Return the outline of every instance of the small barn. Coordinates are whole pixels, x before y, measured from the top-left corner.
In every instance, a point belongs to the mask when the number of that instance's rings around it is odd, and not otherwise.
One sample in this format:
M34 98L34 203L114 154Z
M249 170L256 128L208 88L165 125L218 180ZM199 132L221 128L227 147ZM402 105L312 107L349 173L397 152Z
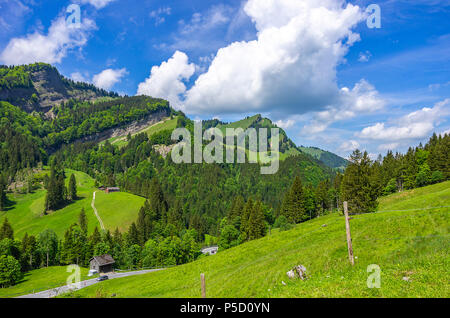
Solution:
M120 188L118 187L107 187L105 191L106 193L119 192L120 192Z
M113 271L114 270L113 265L115 262L111 255L105 254L106 255L96 256L90 259L90 270L94 270L98 272L99 273L108 273Z

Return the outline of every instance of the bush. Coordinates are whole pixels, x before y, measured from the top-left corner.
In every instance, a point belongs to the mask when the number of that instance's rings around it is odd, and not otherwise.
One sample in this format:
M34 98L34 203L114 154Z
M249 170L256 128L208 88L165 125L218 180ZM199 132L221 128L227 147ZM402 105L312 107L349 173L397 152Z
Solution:
M276 219L274 224L274 228L278 228L281 230L279 231L284 231L292 229L294 225L291 223L289 223L287 218L283 215L281 215Z
M384 190L384 194L387 195L394 193L398 190L397 189L396 179L394 178L390 180Z
M4 256L0 256L0 287L8 287L13 285L17 283L22 277L21 268L19 263L14 257L10 256L2 255Z
M442 172L440 171L434 171L432 174L431 179L431 183L436 184L434 183L439 183L444 181L444 176Z
M240 235L239 231L233 226L231 225L226 225L223 229L220 236L218 244L220 250L228 249L235 246L239 245L240 241L239 237Z

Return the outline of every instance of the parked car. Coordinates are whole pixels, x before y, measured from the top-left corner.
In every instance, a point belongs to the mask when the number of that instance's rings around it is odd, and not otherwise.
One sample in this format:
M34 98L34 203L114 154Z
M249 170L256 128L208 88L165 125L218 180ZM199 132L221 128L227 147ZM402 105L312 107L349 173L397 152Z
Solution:
M101 276L97 278L97 281L102 281L107 280L110 278L108 276L104 275L105 276Z

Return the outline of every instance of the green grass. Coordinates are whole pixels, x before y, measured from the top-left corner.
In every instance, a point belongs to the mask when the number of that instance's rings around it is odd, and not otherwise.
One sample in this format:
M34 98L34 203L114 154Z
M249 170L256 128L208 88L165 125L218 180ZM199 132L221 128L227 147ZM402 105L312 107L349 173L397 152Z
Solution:
M137 220L139 210L144 205L145 199L141 197L123 192L111 193L107 194L97 190L96 195L95 206L103 222L106 229L113 231L117 228L121 231L127 231L132 222Z
M112 280L76 292L74 296L83 297L110 296L114 293L118 297L200 297L200 273L206 273L207 297L440 297L449 298L450 294L448 278L450 273L449 252L449 230L450 208L435 208L437 209L384 212L356 216L350 221L355 259L355 266L349 265L344 218L338 214L331 214L299 225L290 231L282 232L274 231L263 239L256 240L185 265L145 275ZM425 187L380 199L380 211L400 210L446 206L450 205L450 182ZM368 277L367 268L372 263L381 267L381 288L368 289L366 281ZM307 267L308 277L306 281L288 279L286 272L299 263Z
M175 119L171 119L167 118L164 120L155 124L151 125L136 133L132 134L132 136L134 136L141 133L146 133L149 137L154 134L162 131L169 130L173 130L176 128L178 117L173 118ZM118 146L121 147L125 146L128 143L126 139L126 136L119 136L108 139L110 143ZM103 145L104 142L99 143Z
M103 192L99 191L94 187L94 180L88 175L84 173L67 169L66 172L66 183L71 173L74 173L77 181L77 190L79 199L59 210L52 212L47 215L43 214L46 190L41 189L37 190L33 193L29 194L8 194L8 199L15 202L13 206L8 210L0 213L0 222L1 224L6 216L14 229L15 238L20 239L27 233L30 235L37 235L47 228L54 230L59 237L63 238L64 233L71 224L78 222L78 217L81 210L84 207L88 220L88 232L91 233L96 226L100 229L99 223L91 206L93 192L97 191L95 205L106 229L113 231L118 227L121 231L125 231L132 222L136 220L140 208L146 199L127 193L121 192L107 195Z
M67 279L72 273L67 272L67 266L55 266L53 267L43 268L25 273L23 278L17 285L7 288L0 288L0 298L6 298L19 296L63 286L67 284ZM81 268L81 281L93 278L87 276L89 270L85 268Z
M42 189L37 190L33 193L29 194L8 194L8 199L15 202L12 208L4 212L0 212L0 223L7 217L13 227L16 238L21 239L27 233L31 235L37 235L47 228L53 229L59 237L62 237L66 229L72 224L78 221L78 215L84 206L88 220L89 228L91 232L95 226L98 226L98 222L91 208L92 195L94 187L94 180L85 173L66 169L66 183L71 173L74 173L77 181L77 190L79 199L63 208L47 215L43 215L46 191Z

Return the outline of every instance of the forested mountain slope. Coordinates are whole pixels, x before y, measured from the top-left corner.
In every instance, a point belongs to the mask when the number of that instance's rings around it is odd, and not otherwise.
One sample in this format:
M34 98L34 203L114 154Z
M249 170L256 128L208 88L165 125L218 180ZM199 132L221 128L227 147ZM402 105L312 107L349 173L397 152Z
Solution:
M56 105L60 105L70 99L75 99L81 101L91 101L102 97L107 98L115 98L119 96L115 93L106 91L98 88L91 84L79 82L75 82L62 76L55 67L44 63L36 63L34 64L15 66L10 66L0 65L0 100L7 101L14 105L19 107L28 112L36 111L39 112L46 112Z

